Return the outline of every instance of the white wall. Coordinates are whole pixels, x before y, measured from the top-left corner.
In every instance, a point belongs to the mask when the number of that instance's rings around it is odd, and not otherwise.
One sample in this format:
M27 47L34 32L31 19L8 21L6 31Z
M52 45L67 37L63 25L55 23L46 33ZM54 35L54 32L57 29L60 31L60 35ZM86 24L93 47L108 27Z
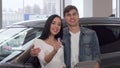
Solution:
M93 0L93 16L96 17L107 17L112 14L112 0Z
M84 0L84 17L107 17L112 14L112 0Z

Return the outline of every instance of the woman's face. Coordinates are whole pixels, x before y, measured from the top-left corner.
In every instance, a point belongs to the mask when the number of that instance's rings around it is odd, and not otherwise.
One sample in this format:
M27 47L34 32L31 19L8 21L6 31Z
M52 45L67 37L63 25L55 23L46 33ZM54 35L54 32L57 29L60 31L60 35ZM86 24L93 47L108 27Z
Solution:
M50 28L51 35L56 35L60 32L61 26L61 19L59 17L55 17L52 22Z

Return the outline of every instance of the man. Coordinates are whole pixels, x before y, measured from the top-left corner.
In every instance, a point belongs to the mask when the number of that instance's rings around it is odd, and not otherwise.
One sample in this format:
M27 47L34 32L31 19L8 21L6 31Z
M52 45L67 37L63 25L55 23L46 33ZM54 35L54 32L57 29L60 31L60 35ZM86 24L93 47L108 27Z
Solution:
M64 18L68 27L64 29L63 37L64 47L64 52L66 67L68 68L72 68L79 62L85 61L89 61L93 60L100 61L100 53L98 39L96 35L95 31L82 27L80 27L79 22L79 15L78 11L76 7L71 5L68 5L64 10ZM99 65L97 61L96 66L96 68L99 68Z
M78 62L89 61L96 61L95 68L99 68L100 54L98 39L96 35L95 31L89 29L84 27L81 27L79 23L79 15L78 11L76 7L72 5L68 5L64 10L64 18L68 27L64 28L63 34L63 38L64 52L64 56L66 67L67 68L74 68L74 67ZM39 49L32 49L32 51L31 52L33 56L36 56L38 53Z

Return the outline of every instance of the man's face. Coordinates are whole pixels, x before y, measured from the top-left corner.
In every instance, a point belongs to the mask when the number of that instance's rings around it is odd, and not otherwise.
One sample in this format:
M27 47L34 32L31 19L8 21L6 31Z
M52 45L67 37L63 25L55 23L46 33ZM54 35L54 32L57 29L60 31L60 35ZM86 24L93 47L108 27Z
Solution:
M78 12L74 9L70 10L69 12L65 13L65 16L64 16L66 23L67 21L68 26L74 26L78 25L79 17L79 16Z

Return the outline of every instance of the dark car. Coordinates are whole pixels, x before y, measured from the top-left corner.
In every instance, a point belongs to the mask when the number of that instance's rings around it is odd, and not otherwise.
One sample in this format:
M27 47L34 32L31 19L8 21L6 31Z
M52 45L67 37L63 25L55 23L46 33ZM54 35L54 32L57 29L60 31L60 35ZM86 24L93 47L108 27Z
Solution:
M110 18L106 17L93 17L89 18L84 18L80 19L81 23L82 26L95 30L97 34L99 40L101 55L102 53L101 58L101 67L104 68L120 68L120 60L119 62L120 58L119 59L120 55L120 18L116 18L108 17Z
M80 18L80 24L81 26L89 28L96 31L99 41L101 54L101 68L120 68L120 60L119 62L120 58L119 59L120 55L120 18L103 17L90 17L88 18ZM40 36L41 33L36 34L38 35L37 37L36 36L32 38L28 36L27 38L29 38L24 42L26 43L22 44L22 48L20 49L14 50L9 54L2 59L1 60L0 64L0 68L38 68L36 67L40 66L37 58L33 57L30 55L30 51L33 39L36 38L39 36ZM12 25L9 29L14 28L28 28L26 29L31 28L36 30L37 28L38 30L38 31L42 32L42 29L44 26L45 21L43 20L44 21L39 20L35 20L33 21L25 22L17 24ZM65 21L63 21L64 23L64 27L67 27L65 23ZM28 39L31 38L31 40ZM29 32L28 34L30 34Z

